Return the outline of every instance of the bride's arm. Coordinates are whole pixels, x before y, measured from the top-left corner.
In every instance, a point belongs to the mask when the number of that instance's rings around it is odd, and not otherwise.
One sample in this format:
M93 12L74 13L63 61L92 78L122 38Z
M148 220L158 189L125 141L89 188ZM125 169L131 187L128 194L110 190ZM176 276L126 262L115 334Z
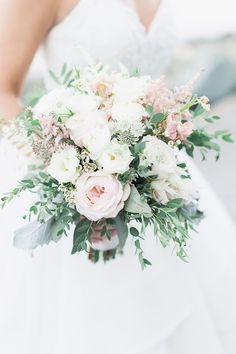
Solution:
M20 110L21 107L19 98L24 78L31 63L33 57L40 43L50 29L55 24L58 8L58 0L0 0L0 119L7 121L12 120Z

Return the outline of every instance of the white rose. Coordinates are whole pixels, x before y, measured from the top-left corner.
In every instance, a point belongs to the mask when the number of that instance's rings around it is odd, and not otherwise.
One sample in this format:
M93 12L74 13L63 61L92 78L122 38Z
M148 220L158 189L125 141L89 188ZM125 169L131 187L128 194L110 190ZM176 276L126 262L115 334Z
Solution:
M147 112L146 111L142 105L138 103L128 102L130 103L118 103L114 104L110 111L113 120L114 120L121 123L126 122L131 123L135 122L139 122L141 121L143 117L147 116Z
M115 102L136 102L145 97L147 92L148 86L150 79L149 77L132 77L120 80L115 84L113 89L114 97Z
M151 166L151 170L147 172L147 176L158 175L160 178L175 172L177 168L177 161L173 149L165 143L154 136L150 136L148 135L141 141L145 142L145 147L143 152L140 158L140 162L141 166L145 166L146 167Z
M105 149L99 157L97 161L100 168L101 167L105 173L117 173L122 174L128 170L130 164L133 159L133 158L130 151L128 146L125 144L121 144L117 142L114 138L111 142Z
M65 124L69 132L71 138L78 146L87 148L91 154L91 159L96 159L102 151L106 145L110 142L111 136L107 120L104 113L98 110L92 112L73 115L73 116L69 118Z
M197 195L196 189L195 189L191 180L187 178L181 178L181 176L177 174L169 175L169 178L163 179L157 179L151 183L151 187L153 191L155 199L162 204L165 204L174 199L179 198L183 199L187 203L191 202L191 200L196 199Z
M39 101L34 108L34 112L37 114L38 113L45 115L49 115L50 113L61 114L65 114L71 111L74 113L88 111L92 111L98 108L100 104L100 99L98 96L81 94L73 89L71 88L60 87L51 91L47 94L42 97Z
M92 173L86 173L81 176L77 181L76 185L75 202L77 210L80 214L84 216L88 219L93 221L97 221L103 218L113 218L117 216L120 211L124 208L124 203L127 199L130 193L130 188L128 184L123 188L122 184L118 181L116 177L112 175L108 175L100 171Z
M79 165L79 161L77 157L77 152L75 148L71 146L67 146L63 149L59 150L53 154L51 159L50 164L47 169L48 173L60 183L74 182L72 181L74 180L76 173L76 169Z

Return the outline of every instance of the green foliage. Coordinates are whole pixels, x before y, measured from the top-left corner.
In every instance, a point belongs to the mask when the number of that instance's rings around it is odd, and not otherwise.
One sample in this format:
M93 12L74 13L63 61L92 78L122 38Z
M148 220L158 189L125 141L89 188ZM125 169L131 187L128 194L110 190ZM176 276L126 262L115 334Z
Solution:
M33 109L28 108L21 112L18 117L18 121L20 125L24 130L26 133L27 131L27 136L30 137L33 133L40 137L42 137L42 131L40 123L38 119L34 117L32 110Z
M83 251L87 251L87 245L90 237L93 231L93 222L89 220L85 219L81 219L77 224L75 229L74 232L73 243L72 254Z
M138 214L148 216L152 216L152 211L150 207L146 201L141 199L141 197L136 187L133 185L131 188L131 192L129 197L125 204L124 210L130 213L134 214Z
M134 243L135 245L136 251L136 255L137 253L138 257L142 270L143 270L148 266L152 265L150 261L145 258L143 254L144 254L144 253L142 249L141 244L139 239L136 239Z
M54 73L53 71L49 70L49 74L51 77L53 81L55 81L56 84L59 85L69 86L72 81L73 70L68 69L66 63L64 63L61 69L59 74Z
M202 154L204 160L206 157L206 153L209 151L214 151L216 154L216 160L218 160L220 153L221 148L220 147L219 143L217 141L218 139L222 139L223 141L232 143L234 141L231 134L227 131L226 130L218 131L212 134L205 132L207 131L201 130L196 130L188 137L187 142L183 143L183 147L185 148L187 153L192 157L194 156L194 151L195 147L201 148L199 149Z
M115 219L117 233L119 240L119 250L123 250L124 247L127 239L128 237L128 227L123 212L122 212L118 214L118 215Z

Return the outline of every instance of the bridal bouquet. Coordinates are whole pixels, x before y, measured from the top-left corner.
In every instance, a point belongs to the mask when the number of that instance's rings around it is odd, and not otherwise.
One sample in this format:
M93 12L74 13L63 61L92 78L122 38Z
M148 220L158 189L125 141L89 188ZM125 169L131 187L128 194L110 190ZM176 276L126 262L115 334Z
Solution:
M162 246L173 245L178 256L187 261L186 247L190 238L189 234L204 216L198 207L198 194L193 184L186 165L182 160L179 150L185 149L188 155L193 157L194 149L198 147L204 159L208 150L214 150L218 159L220 148L216 141L220 138L226 141L231 141L231 136L227 131L208 132L206 125L220 118L209 114L210 107L207 97L198 97L192 93L193 81L173 90L168 89L163 78L155 81L146 76L139 77L137 71L131 75L123 68L119 71L112 71L103 65L97 64L81 71L77 68L68 72L65 64L59 76L52 74L58 84L57 88L42 96L34 107L27 107L17 120L17 129L26 136L37 162L27 177L20 181L15 189L1 198L3 206L25 190L37 192L38 198L23 218L29 218L30 223L15 232L14 246L26 249L33 249L53 241L57 242L74 227L72 254L83 251L87 252L90 259L96 263L101 257L105 260L115 257L117 253L121 253L128 238L133 238L133 243L140 262L143 268L150 263L143 254L142 244L145 240L145 231L151 225Z

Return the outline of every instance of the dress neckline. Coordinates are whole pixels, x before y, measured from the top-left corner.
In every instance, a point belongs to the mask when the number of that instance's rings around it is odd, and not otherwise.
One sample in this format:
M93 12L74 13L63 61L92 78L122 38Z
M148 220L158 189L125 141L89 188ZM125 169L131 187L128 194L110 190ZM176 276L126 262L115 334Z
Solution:
M161 13L163 9L163 4L165 0L160 0L160 2L151 21L147 28L141 19L140 15L136 9L135 6L134 0L124 1L126 0L116 0L122 3L128 10L132 12L135 17L136 17L146 36L148 37L148 36L156 22L159 18Z
M148 38L152 31L158 19L160 19L162 12L163 12L164 4L167 0L161 0L159 5L150 24L147 28L141 20L141 19L138 13L133 6L128 5L124 0L110 0L120 4L124 9L124 10L129 12L134 18L138 24L144 36L144 37ZM84 6L85 3L89 1L93 1L97 4L100 1L105 1L103 0L79 0L65 17L53 27L51 31L62 26L63 25L67 22L80 11L82 6Z

